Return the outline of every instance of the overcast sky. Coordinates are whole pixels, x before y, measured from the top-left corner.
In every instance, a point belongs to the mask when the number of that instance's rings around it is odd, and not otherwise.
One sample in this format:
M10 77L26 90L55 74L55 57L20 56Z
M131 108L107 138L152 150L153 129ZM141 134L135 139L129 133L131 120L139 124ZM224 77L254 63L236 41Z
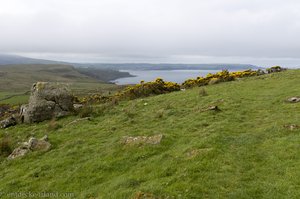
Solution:
M271 65L279 64L287 66L300 66L300 0L295 0L0 0L0 53L11 53L25 55L33 57L70 61L93 62L146 62L219 63L223 62L232 63L248 63L260 65Z

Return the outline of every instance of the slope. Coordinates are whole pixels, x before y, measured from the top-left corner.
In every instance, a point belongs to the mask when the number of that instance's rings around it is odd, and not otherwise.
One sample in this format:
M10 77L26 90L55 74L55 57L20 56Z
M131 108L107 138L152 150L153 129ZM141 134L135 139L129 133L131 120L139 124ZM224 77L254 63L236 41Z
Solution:
M48 133L53 149L47 153L34 152L23 158L11 161L2 158L0 166L0 190L4 195L11 192L29 193L52 192L61 194L68 192L74 193L75 198L140 198L145 192L152 198L300 198L300 192L300 143L300 129L291 131L283 126L291 124L299 124L300 104L288 104L285 99L299 94L300 70L291 70L287 72L243 79L238 81L206 86L207 96L202 96L199 88L137 100L123 102L118 105L100 105L94 108L94 114L90 121L86 120L67 125L78 118L74 116L62 119L56 122L62 127L57 130L50 128L53 123L46 122L35 125L21 125L0 131L1 136L9 136L13 143L27 140L31 136L41 137ZM128 146L121 143L122 136L152 135L163 134L164 138L159 145L140 145ZM218 105L221 111L217 112L204 110L211 105Z

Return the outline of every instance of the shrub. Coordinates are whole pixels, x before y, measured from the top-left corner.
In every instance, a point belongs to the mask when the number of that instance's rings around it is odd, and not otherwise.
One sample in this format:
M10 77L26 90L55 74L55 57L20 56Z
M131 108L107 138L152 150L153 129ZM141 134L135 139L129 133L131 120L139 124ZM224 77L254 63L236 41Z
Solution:
M259 71L254 71L250 69L248 70L242 71L232 72L231 75L235 78L242 78L246 77L257 76L261 74L257 72Z
M246 77L261 75L263 73L258 73L257 71L249 70L242 71L236 72L230 72L227 70L223 70L223 71L213 74L209 73L206 77L198 77L195 79L189 79L185 81L182 85L182 87L187 88L189 88L197 86L204 86L210 84L215 84L221 82L233 81L237 78L241 78Z
M86 96L80 99L78 99L79 102L83 104L101 103L105 103L111 100L110 99L108 96L104 96L100 94L94 94L92 95Z
M142 97L147 97L152 95L156 95L163 94L175 91L179 91L180 89L180 85L176 83L170 82L165 82L160 78L158 78L154 81L145 83L143 82L134 86L127 87L126 89L116 94L115 97L122 100L125 99L134 99Z
M218 78L212 78L210 79L208 84L210 85L219 83L220 81L220 79Z

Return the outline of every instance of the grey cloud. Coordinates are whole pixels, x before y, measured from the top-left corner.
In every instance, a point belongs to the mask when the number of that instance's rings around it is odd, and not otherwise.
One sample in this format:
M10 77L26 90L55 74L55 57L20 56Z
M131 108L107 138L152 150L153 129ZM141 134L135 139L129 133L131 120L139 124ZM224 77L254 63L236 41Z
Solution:
M262 60L261 64L287 60L297 63L300 58L300 43L297 38L300 33L300 2L295 0L287 0L283 1L275 0L146 0L45 0L2 0L0 10L0 25L1 29L0 46L0 52L26 54L31 54L37 56L55 55L54 57L66 59L74 59L75 53L78 57L92 58L101 61L109 60L124 61L132 60L141 61L174 61L181 62L213 61L218 62L224 60L232 62Z

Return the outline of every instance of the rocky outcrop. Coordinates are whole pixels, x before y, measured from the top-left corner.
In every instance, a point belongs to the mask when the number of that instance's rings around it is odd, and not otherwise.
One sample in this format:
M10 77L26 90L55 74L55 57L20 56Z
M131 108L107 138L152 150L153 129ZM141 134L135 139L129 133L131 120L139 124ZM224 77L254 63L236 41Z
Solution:
M30 99L29 100L29 104L21 106L20 113L22 122L29 123L40 122L54 118L65 116L70 114L74 109L73 105L73 101L74 97L73 96L68 89L66 85L57 83L42 82L38 82L32 86Z
M28 142L25 142L21 144L22 145L15 149L14 149L12 153L8 156L8 159L13 159L24 156L29 152L32 151L46 151L50 150L51 146L51 144L50 144L47 136L44 136L42 139L30 138Z

